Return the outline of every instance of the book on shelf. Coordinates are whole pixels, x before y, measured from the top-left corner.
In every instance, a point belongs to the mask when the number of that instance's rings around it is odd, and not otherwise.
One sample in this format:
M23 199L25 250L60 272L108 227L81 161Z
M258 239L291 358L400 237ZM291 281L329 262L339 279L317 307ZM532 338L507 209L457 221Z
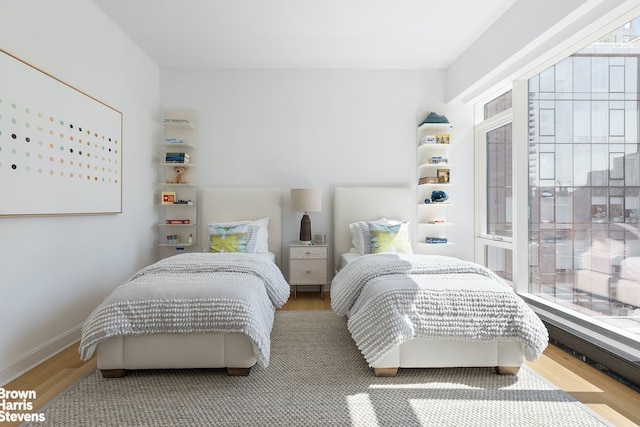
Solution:
M186 225L190 224L190 220L188 219L167 219L166 222L166 224L173 225Z
M165 118L164 121L164 123L179 123L184 124L189 123L189 120L183 119L177 119Z
M426 243L429 244L444 244L448 243L448 242L447 238L443 237L426 237Z
M165 162L170 163L189 163L190 161L190 157L188 154L180 153L166 153L165 158Z

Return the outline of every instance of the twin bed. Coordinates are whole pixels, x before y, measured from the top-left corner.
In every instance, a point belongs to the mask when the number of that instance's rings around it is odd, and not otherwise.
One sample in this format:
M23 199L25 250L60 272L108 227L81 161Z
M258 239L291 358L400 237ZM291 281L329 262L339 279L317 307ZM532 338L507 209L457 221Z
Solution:
M499 374L516 374L525 360L536 360L547 346L548 334L541 321L507 283L482 266L450 257L411 254L408 219L413 218L411 200L415 199L409 188L335 188L334 193L334 264L340 268L333 280L331 288L332 308L338 314L348 316L348 327L356 344L377 376L395 376L399 368L464 367L494 367Z
M511 287L490 271L476 264L448 257L411 254L409 239L412 195L409 188L357 188L334 188L334 265L338 270L331 287L332 308L337 314L348 316L348 327L356 344L376 376L395 376L400 368L491 366L500 374L516 374L524 360L536 360L547 345L548 337L543 324ZM273 188L203 188L201 198L201 224L212 222L229 226L234 221L255 237L259 231L268 242L257 243L256 253L192 253L170 257L142 269L114 291L90 316L83 328L80 352L84 360L97 350L97 364L104 377L119 377L133 369L226 368L229 375L248 375L253 365L269 366L270 335L276 309L288 300L290 289L279 269L281 254L281 190ZM211 227L204 227L201 241L214 243Z
M104 377L122 377L129 369L227 368L228 375L248 375L255 363L268 366L270 353L270 336L275 310L288 300L290 289L279 269L281 254L281 192L280 188L203 188L200 200L200 224L215 222L212 229L219 230L219 225L244 227L244 223L251 223L256 246L255 253L186 253L167 258L142 269L120 286L96 308L84 324L80 349L81 357L86 360L97 350L97 365ZM249 244L237 236L247 237L246 233L220 234L210 240L210 228L204 225L200 241L223 246L232 243Z

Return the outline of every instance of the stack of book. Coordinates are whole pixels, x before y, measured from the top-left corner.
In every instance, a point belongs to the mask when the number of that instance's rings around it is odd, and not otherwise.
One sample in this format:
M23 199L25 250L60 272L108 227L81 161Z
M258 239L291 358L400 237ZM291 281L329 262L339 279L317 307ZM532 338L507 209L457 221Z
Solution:
M426 243L431 244L446 244L448 240L447 239L446 237L426 237Z
M190 157L188 153L183 153L185 152L180 153L176 152L167 152L166 155L166 160L165 158L166 163L182 163L182 164L191 162L190 161Z

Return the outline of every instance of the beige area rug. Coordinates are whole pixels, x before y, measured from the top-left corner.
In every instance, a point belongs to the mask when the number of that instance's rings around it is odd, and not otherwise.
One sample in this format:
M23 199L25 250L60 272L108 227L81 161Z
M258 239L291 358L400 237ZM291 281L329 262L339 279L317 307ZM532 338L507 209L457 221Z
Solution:
M596 426L609 425L590 410L525 367L516 376L498 376L489 368L431 369L401 369L396 378L376 378L367 366L346 329L346 320L329 311L278 311L272 337L271 363L267 370L254 366L249 377L230 377L222 370L133 371L120 379L103 379L98 371L91 373L43 410L45 422L32 424L36 426L423 426Z

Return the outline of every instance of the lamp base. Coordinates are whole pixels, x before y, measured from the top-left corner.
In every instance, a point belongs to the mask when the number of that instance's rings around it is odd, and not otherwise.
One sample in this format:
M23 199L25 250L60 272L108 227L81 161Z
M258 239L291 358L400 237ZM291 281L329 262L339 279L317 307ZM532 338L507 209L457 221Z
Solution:
M311 235L311 228L310 219L307 213L305 213L302 218L301 221L300 234L299 238L301 242L309 242L312 240Z

